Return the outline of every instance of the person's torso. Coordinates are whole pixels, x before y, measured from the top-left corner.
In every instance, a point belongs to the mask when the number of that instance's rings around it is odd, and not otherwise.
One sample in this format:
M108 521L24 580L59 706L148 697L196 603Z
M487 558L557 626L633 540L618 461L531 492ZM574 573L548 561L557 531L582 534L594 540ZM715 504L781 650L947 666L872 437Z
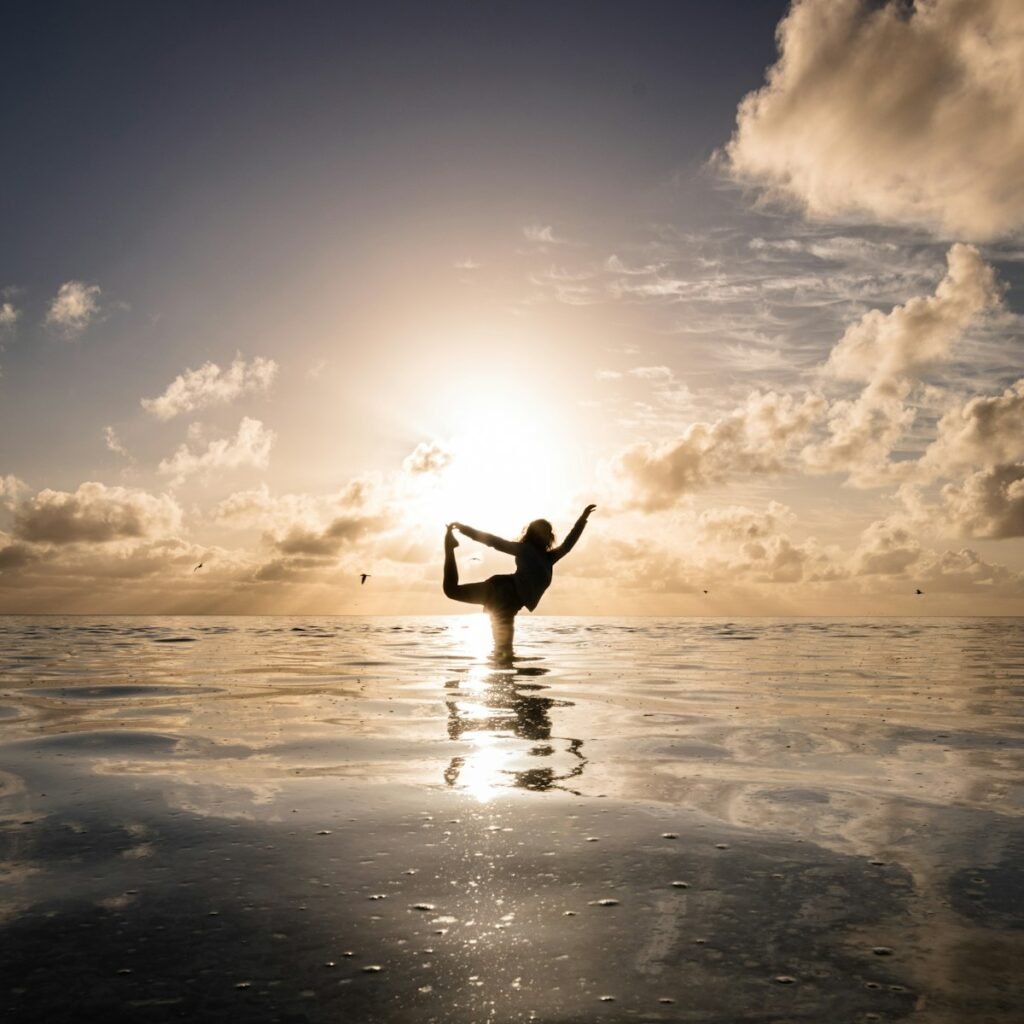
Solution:
M553 572L552 568L553 564L549 553L541 550L528 543L522 543L516 557L516 570L514 577L519 594L525 606L531 610L535 609L542 595L551 583Z

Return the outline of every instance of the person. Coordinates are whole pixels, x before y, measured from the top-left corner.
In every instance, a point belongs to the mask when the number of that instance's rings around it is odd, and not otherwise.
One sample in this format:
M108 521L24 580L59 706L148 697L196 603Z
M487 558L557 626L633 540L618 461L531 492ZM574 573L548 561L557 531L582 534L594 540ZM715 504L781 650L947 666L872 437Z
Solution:
M519 541L510 541L457 522L448 525L445 532L443 590L448 598L462 602L481 605L491 616L496 656L506 658L512 657L515 615L524 607L534 611L552 580L553 565L571 551L579 539L596 505L590 504L584 510L561 544L555 548L553 527L546 519L536 519L527 526ZM516 558L516 571L512 574L494 575L481 582L460 583L454 551L459 544L452 530Z

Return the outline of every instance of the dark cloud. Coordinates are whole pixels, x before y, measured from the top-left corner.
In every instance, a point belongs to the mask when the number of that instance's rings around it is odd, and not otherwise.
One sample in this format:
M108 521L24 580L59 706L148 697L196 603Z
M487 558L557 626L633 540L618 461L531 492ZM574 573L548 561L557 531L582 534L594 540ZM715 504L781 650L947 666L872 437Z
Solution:
M128 539L139 539L167 534L180 527L181 509L173 498L167 495L156 496L145 491L118 487L109 487L97 482L86 482L73 493L46 489L20 504L14 514L13 533L19 540L47 544L103 543Z

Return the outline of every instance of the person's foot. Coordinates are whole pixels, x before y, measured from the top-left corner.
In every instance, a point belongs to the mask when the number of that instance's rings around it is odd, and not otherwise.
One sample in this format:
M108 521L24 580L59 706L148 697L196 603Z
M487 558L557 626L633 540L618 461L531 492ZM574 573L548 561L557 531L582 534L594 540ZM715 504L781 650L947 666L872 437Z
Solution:
M453 532L453 524L447 524L446 531L444 539L445 549L450 550L459 546L459 542Z

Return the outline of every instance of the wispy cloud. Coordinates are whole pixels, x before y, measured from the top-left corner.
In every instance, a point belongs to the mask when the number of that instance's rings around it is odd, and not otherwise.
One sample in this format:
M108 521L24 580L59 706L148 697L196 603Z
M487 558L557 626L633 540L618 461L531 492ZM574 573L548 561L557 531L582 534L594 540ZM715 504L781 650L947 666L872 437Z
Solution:
M272 359L256 357L249 363L237 354L231 365L224 371L217 363L207 362L198 369L188 369L174 379L161 396L151 399L141 398L142 407L161 420L168 420L178 415L216 404L226 404L247 393L259 393L268 391L278 371L278 364Z
M129 457L129 453L123 445L114 428L108 425L104 427L103 431L104 441L108 450L114 453L125 457Z
M555 245L566 244L567 240L556 235L553 226L535 223L523 226L522 233L524 238L529 242L541 245Z
M11 510L17 502L29 489L28 485L17 477L11 474L0 475L0 506Z
M71 280L61 285L56 296L51 302L44 323L56 329L68 339L74 339L82 333L99 312L101 290L98 285L88 285L80 281Z

